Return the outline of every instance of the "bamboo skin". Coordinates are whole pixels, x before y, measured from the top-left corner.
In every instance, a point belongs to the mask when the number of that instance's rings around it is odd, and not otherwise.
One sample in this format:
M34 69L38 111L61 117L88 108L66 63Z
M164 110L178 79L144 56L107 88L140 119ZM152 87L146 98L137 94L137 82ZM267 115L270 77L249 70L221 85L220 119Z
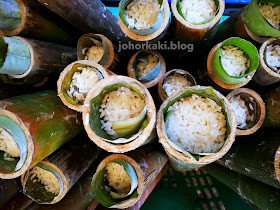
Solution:
M11 200L18 194L21 189L20 179L18 177L17 179L13 179L9 180L0 179L0 208L1 208L7 203Z
M263 127L268 128L272 128L276 129L280 128L280 118L279 114L280 106L280 88L279 86L275 86L277 87L274 87L264 94L263 98L266 105L266 116L263 125Z
M159 53L155 51L151 50L142 50L137 52L130 58L127 68L127 73L129 77L134 78L134 74L132 70L133 64L137 55L141 52L146 52L154 54L159 58L160 65L161 65L160 69L160 73L159 74L154 80L147 82L143 82L143 84L147 87L145 88L150 88L158 84L159 82L163 77L166 71L166 63L162 55Z

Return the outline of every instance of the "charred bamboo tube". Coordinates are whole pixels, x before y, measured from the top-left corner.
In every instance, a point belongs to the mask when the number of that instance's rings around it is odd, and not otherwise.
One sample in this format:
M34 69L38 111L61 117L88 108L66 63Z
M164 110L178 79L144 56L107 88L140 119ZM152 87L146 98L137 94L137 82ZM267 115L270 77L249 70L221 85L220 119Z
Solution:
M128 40L122 32L118 24L117 20L114 16L106 7L100 0L94 0L96 1L88 0L37 0L41 3L46 7L58 15L66 20L77 28L85 33L99 33L105 36L115 44L119 44L119 41L124 42Z
M279 150L280 152L279 134L276 132L266 131L262 131L247 137L238 137L237 140L238 140L226 154L220 159L216 161L218 163L230 169L247 176L262 182L276 188L280 189L280 175L279 171L280 167Z
M84 60L79 60L68 65L63 71L60 75L59 79L57 83L58 95L66 106L74 110L81 112L83 108L83 103L86 96L88 92L88 90L95 86L96 83L101 80L108 77L109 75L104 68L100 65L92 61ZM82 77L82 74L91 74L88 72L92 72L90 77ZM79 83L77 77L80 76L80 80L84 80ZM84 87L87 82L90 86Z
M133 6L133 11L140 12L140 8L138 7L137 2L132 6L130 4L133 0L122 0L119 5L118 17L118 21L121 29L127 36L133 40L143 42L147 41L156 40L166 31L169 25L170 19L170 9L167 0L158 0L158 5L149 5L152 7L149 9L154 9L153 13L158 14L155 22L149 24L150 20L145 20L143 23L136 18L132 16L128 15L126 11L131 7L132 8ZM146 23L151 27L145 26L140 25ZM139 25L135 24L135 22L139 22ZM145 14L140 14L143 15Z
M226 90L230 90L234 89L239 88L245 85L251 80L255 73L259 63L257 50L254 45L249 42L239 38L234 37L228 39L223 42L218 44L214 47L213 47L208 56L207 61L207 73L211 79L215 83L222 88ZM221 60L221 49L226 46L233 46L237 47L242 50L249 61L250 65L246 71L244 75L236 76L230 76L223 66Z
M7 84L0 83L1 88L0 89L0 100L2 100L8 98L17 96L31 93L36 91L37 90L38 92L38 89L31 88L28 86L24 86L24 85L19 88L18 86Z
M256 206L261 209L266 209L277 210L280 204L279 200L280 194L280 190L272 187L268 185L262 183L251 178L230 170L226 168L213 163L213 164L205 166L203 169L205 170L212 176L229 187L244 199L248 201Z
M188 88L183 91L178 91L166 99L161 106L157 116L157 125L156 125L160 143L162 144L170 159L172 167L179 171L190 170L206 165L215 161L220 158L229 150L235 139L236 125L236 120L232 109L227 99L222 94L210 87L194 86ZM168 122L172 117L175 112L175 116L184 115L183 111L189 111L189 109L181 106L181 108L172 107L173 104L182 100L186 102L186 98L193 99L193 95L213 100L220 108L220 114L222 114L226 122L224 122L223 129L225 135L220 136L224 138L216 149L210 149L201 148L197 142L195 142L200 140L190 140L185 137L176 135L170 138L171 133L175 133L174 129L181 124L176 125L175 121ZM210 124L214 122L205 120L201 117L195 116L188 121L182 121L187 124L185 128L180 129L194 129L187 126L188 124L192 124L193 127L198 127L198 129L194 135L198 134L203 127L205 129L211 129L212 133L213 127L210 128ZM189 141L187 142L193 141L194 143L186 146L179 144L175 137L178 139L180 138L180 142ZM206 146L209 148L214 148L215 143L208 137L209 133L207 133L207 142L213 142ZM203 110L201 107L200 112L207 114L212 111ZM198 104L203 102L195 101L189 103ZM180 117L179 119L175 117L174 119L180 123ZM221 122L217 122L217 127L221 126ZM216 134L214 142L219 138ZM204 139L201 137L196 137L196 139ZM171 123L174 128L169 128ZM179 107L179 102L176 106ZM192 121L193 118L197 120ZM200 141L206 141L205 139ZM201 120L203 124L201 125ZM200 125L201 129L199 129Z
M16 196L22 188L22 187L20 183L20 179L18 178L16 179L6 180L0 179L0 208L2 208L2 207Z
M155 129L154 130L156 117L155 105L152 97L146 87L135 79L123 76L111 76L96 83L95 87L90 90L85 100L83 110L83 123L90 139L100 147L108 152L121 153L127 152L135 149L154 140L156 136ZM134 105L139 109L135 116L130 116L126 119L114 118L118 121L111 121L111 112L118 112L123 111L123 107L122 103L132 103L133 100L138 102ZM121 93L125 91L120 99L126 98L127 101L119 101L120 104L116 104L113 109L109 108L108 101L116 100L112 95ZM135 95L133 99L130 98L131 94ZM130 107L126 110L129 111ZM109 99L109 94L111 95ZM111 125L107 123L112 123Z
M41 83L51 76L58 76L65 66L72 62L76 60L76 53L74 48L68 47L63 46L45 42L34 40L18 37L8 38L10 37L0 37L1 52L1 56L4 56L0 60L0 73L7 75L15 82L20 81L20 83L32 84L32 85Z
M215 2L217 11L214 17L201 23L196 24L188 22L184 17L182 13L180 4L181 0L172 0L171 3L172 16L172 20L174 23L174 27L175 39L182 41L180 42L189 43L199 43L210 38L216 32L216 28L223 14L225 8L225 4L224 0L216 0Z
M134 54L129 61L127 69L128 76L132 78L136 79L142 83L148 88L152 87L158 84L158 83L162 78L164 75L166 71L166 64L164 59L162 55L159 53L155 51L149 50L141 50Z
M280 87L278 87L271 89L271 90L263 96L266 107L266 116L263 125L263 127L270 128L280 128L280 115L279 117L280 111L279 113L280 107Z
M1 148L1 153L0 178L5 179L10 179L18 177L28 170L28 168L35 165L60 147L72 138L82 130L82 125L81 116L76 112L65 107L57 96L56 92L52 91L46 91L42 92L16 97L0 101L0 120L2 133L6 134L4 139L1 141L7 141L12 144L6 148Z
M237 127L236 134L237 136L242 135L249 135L257 131L262 125L265 118L265 105L260 95L254 91L250 89L246 88L241 88L234 90L229 94L226 97L232 105L232 102L233 103L238 106L238 107L232 106L233 109L235 113L236 111ZM244 109L248 111L246 118L247 118L245 124L244 123L241 116L241 120L239 117L238 113L239 107L243 107L242 102L243 100L245 105ZM237 101L234 100L237 99Z
M94 34L88 33L90 34L85 34L79 38L77 45L77 50L78 60L91 60L95 62L97 62L105 68L110 70L116 73L120 73L120 64L121 60L112 42L106 37L100 34Z
M9 210L26 210L28 206L32 204L34 202L31 199L24 195L22 194L24 193L19 193L15 198L3 206L2 209Z
M279 67L274 66L270 66L268 62L269 55L270 56L272 56L271 53L268 48L272 47L276 45L280 46L280 37L273 37L264 42L261 47L259 51L259 62L260 64L253 79L256 83L262 86L265 86L273 84L280 81ZM280 56L279 53L278 56ZM278 55L273 55L276 56Z
M37 164L24 173L21 177L21 181L23 186L23 193L34 201L40 204L54 204L58 202L64 198L66 194L72 187L98 156L101 150L92 143L87 137L86 133L81 133L83 134L79 135L66 145L56 152L42 161ZM47 188L52 186L45 183L48 183L43 181L48 177L42 179L43 174L34 174L37 176L37 180L33 175L35 171L33 170L37 167L53 174L55 178L60 181L57 183L59 186L59 190L58 194L53 193L53 191Z
M66 22L62 20L57 17L51 12L45 8L40 4L33 0L4 0L0 2L0 34L3 36L14 36L19 34L23 36L56 43L70 44L74 44L79 36L76 29Z
M175 83L175 81L177 86L179 82L176 78L175 80L176 76L179 79L181 76L183 81L179 85L182 84L182 89L186 88L188 86L193 86L197 85L195 78L188 72L184 70L178 69L174 69L172 70L167 72L164 76L160 81L158 85L158 94L160 98L161 102L165 101L168 96L177 91L177 87L174 87ZM165 90L166 88L162 86L167 83L171 85L167 85L170 87L170 90L166 92ZM174 78L174 85L172 81L171 82L172 77ZM168 80L169 78L169 82Z
M140 198L142 194L147 188L154 180L161 171L166 164L168 160L167 156L162 149L156 146L148 145L135 150L130 152L125 155L121 154L117 154L111 155L106 158L100 163L92 180L92 189L96 199L105 207L122 209L130 207L134 205ZM111 163L119 165L119 167L124 167L121 176L126 175L131 182L130 192L126 194L127 193L119 193L117 190L119 189L112 189L115 187L114 183L109 181L109 186L104 180L104 176L106 173L108 177L110 172L116 174L115 176L121 172L116 169L110 170L109 167Z

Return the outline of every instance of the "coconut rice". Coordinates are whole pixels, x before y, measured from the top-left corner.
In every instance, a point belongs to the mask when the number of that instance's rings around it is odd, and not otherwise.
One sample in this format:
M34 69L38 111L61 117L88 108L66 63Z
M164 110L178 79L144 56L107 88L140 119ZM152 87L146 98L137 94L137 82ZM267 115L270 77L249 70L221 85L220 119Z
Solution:
M138 30L149 29L155 22L156 21L161 8L161 6L158 2L158 0L133 0L127 5L124 16L129 29L133 29L134 28Z
M181 99L168 108L168 111L173 110L175 111L165 123L166 129L166 133L169 139L183 150L191 152L202 153L209 153L218 152L220 148L224 145L225 141L226 127L226 121L225 117L222 112L222 108L214 101L208 98L203 98L197 95L193 94L192 96L185 98Z
M250 66L250 61L246 56L242 50L238 47L229 45L230 46L225 46L221 48L221 62L223 67L229 76L241 76L245 75L247 70Z
M98 63L102 58L104 54L104 49L103 45L99 46L95 45L89 48L83 48L82 50L82 54L85 55L85 60L90 60Z
M180 3L182 13L186 21L193 24L198 24L208 20L214 17L216 13L217 7L214 0L182 0Z
M267 46L266 49L265 53L266 63L268 66L270 68L277 73L280 73L280 47L279 45L275 45L271 44Z
M142 58L143 59L148 60L148 64L146 65L143 61L139 61L136 65L136 73L138 78L140 78L145 75L150 71L156 67L159 61L159 59L154 55L149 55Z
M279 30L280 30L280 6L276 6L276 5L272 3L267 3L269 4L259 4L260 11L264 18L275 28Z
M112 162L109 162L106 166L107 173L104 175L107 180L109 184L109 186L113 187L118 193L126 193L126 194L130 191L131 185L131 181L128 175L124 169L120 164Z
M35 183L35 182L39 182L44 185L45 185L45 189L49 192L54 193L52 194L58 195L60 191L60 185L59 181L52 172L48 171L36 166L34 166L30 171L31 180Z
M6 131L2 128L0 126L0 150L4 151L4 159L8 161L12 161L15 159L11 157L20 157L20 152L18 147L11 135Z
M73 76L72 77L72 81L71 81L69 90L67 92L70 97L77 103L83 103L85 99L87 94L92 87L99 82L99 78L97 73L95 69L91 67L78 67L78 71L79 69L80 71L75 72Z
M139 115L143 110L145 106L145 101L135 92L126 87L121 87L116 90L111 92L105 96L99 109L100 113L101 122L102 126L101 127L106 133L114 138L118 138L118 136L116 132L112 129L113 122L126 120L129 119L133 118Z
M164 83L162 87L165 92L166 92L167 96L169 96L176 92L180 90L186 89L188 87L192 85L192 84L188 79L187 77L181 74L175 74L173 75L169 75Z
M246 105L244 100L238 95L239 96L232 97L230 100L231 107L233 108L234 113L236 117L237 122L237 126L238 128L242 128L246 126L248 121L252 121L253 119L253 115L250 115L248 107ZM251 104L249 104L249 107L252 111L253 109L253 105Z

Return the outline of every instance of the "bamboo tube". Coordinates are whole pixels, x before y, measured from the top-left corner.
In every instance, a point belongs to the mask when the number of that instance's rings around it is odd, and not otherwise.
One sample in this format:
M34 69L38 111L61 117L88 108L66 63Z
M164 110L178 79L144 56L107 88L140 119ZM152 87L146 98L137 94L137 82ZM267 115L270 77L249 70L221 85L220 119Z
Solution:
M95 1L89 0L37 0L41 3L46 7L58 15L66 20L71 24L77 28L85 33L97 33L102 34L105 36L115 44L119 44L119 41L124 42L129 41L122 32L118 24L117 20L114 16L106 7L100 0L93 0Z
M154 140L156 134L154 129L155 125L156 116L155 105L152 97L146 87L142 84L136 80L128 77L122 76L111 76L107 78L102 80L92 88L88 94L84 103L83 112L83 119L84 127L86 130L90 139L96 144L103 149L109 152L118 153L122 153L130 151L135 149ZM146 108L145 120L140 122L139 125L137 121L137 127L134 123L132 127L128 127L125 129L130 130L133 126L133 136L127 137L128 136L121 137L114 139L109 135L101 128L100 117L100 113L99 111L102 101L106 94L119 88L120 87L126 87L131 89L137 93L141 98L145 100ZM139 130L140 123L142 125ZM138 130L134 131L136 127ZM136 117L131 119L136 119Z
M7 53L3 53L4 58L3 63L0 69L1 74L5 74L9 76L13 81L17 82L18 79L20 83L33 84L39 84L47 80L45 79L49 77L58 76L65 66L72 62L76 59L76 53L74 48L67 47L50 43L34 40L18 37L8 38L10 37L1 37L0 41L3 47L5 47L0 50Z
M67 66L66 67L61 73L59 79L57 83L58 95L64 104L68 107L79 112L81 112L83 108L83 102L79 103L74 100L69 94L68 92L70 88L70 85L73 79L73 75L77 72L83 71L79 68L85 68L89 67L94 69L97 73L97 76L101 78L99 79L107 78L109 75L104 68L100 65L92 61L86 60L80 60L72 63ZM96 86L92 83L92 87Z
M197 85L197 83L194 77L188 72L184 70L180 69L174 69L169 71L168 71L163 77L160 81L158 85L158 94L161 101L161 102L165 101L168 96L164 89L163 88L164 83L166 82L169 76L176 75L181 75L185 77L191 82L191 86L193 86Z
M136 79L142 83L147 87L145 88L150 88L158 84L159 82L163 77L166 71L166 64L164 59L162 55L159 53L155 51L149 50L142 50L137 52L133 55L129 61L127 68L127 72L129 77ZM144 76L138 77L137 74L136 66L137 62L141 62L139 61L145 62L146 66L148 66L149 62L149 60L142 60L147 56L148 56L151 55L156 56L158 60L158 64L146 74Z
M59 150L34 166L39 167L56 175L60 182L60 191L58 195L56 195L47 191L42 183L33 181L31 172L34 167L31 168L27 171L21 176L21 180L23 187L23 193L34 201L40 204L54 204L58 202L64 198L66 194L72 187L98 156L101 150L94 145L87 137L86 133L82 133Z
M236 135L238 136L243 135L249 135L257 131L262 125L265 118L265 105L260 95L254 91L250 89L246 88L241 88L234 90L229 94L225 97L230 101L233 98L238 96L243 100L245 101L245 105L246 105L248 109L249 115L253 116L253 119L245 123L247 123L244 128L237 125ZM252 106L252 109L249 107Z
M235 172L223 167L216 164L212 164L204 167L203 169L207 171L213 177L221 182L226 185L243 198L256 206L261 209L266 209L275 210L279 209L280 201L279 199L280 195L280 190L274 188L270 186Z
M78 31L68 23L61 19L51 12L35 1L31 0L4 0L0 2L0 12L2 16L0 20L0 34L3 36L14 36L19 34L23 36L56 43L70 44L74 44L79 35Z
M6 180L0 179L0 208L2 208L2 207L16 196L22 188L20 183L20 179L18 178L16 179Z
M29 198L21 193L19 193L15 198L3 206L1 209L6 210L26 210L29 205L31 205L33 201Z
M5 179L10 179L18 177L24 173L28 168L34 166L80 132L82 128L80 115L64 106L54 91L45 91L42 92L16 97L0 101L0 105L2 108L0 111L1 127L11 135L16 143L20 153L20 157L13 160L8 160L4 159L4 152L1 150L1 159L0 178Z
M193 86L183 91L179 91L175 93L166 99L161 106L159 111L157 115L157 133L159 137L159 141L163 146L168 155L171 162L172 167L178 171L191 170L198 168L211 163L217 160L223 156L229 150L235 139L236 125L236 121L235 116L231 107L227 99L221 94L217 91L210 87L197 86ZM194 94L203 97L209 98L215 101L218 105L222 107L222 111L224 115L227 122L226 124L227 128L225 139L225 143L219 151L215 153L201 153L189 152L182 149L170 140L167 135L166 130L165 122L167 118L167 111L170 106L181 99L192 96Z
M280 74L276 72L271 68L268 65L266 61L266 56L267 46L272 44L273 45L279 45L280 43L280 37L273 37L264 42L259 50L259 62L260 64L253 79L256 83L262 86L265 86L270 85L276 83L280 81Z
M1 85L0 92L0 100L2 100L8 98L17 96L30 93L37 91L39 90L37 89L31 88L27 86L24 86L24 85L19 88L18 86L8 84L4 84L0 82L0 87Z
M247 137L238 137L236 142L228 152L220 159L216 162L232 170L262 182L276 188L280 189L280 175L279 171L280 167L279 151L280 149L279 136L277 132L267 131L261 131Z
M263 98L266 106L266 116L263 125L263 127L270 128L276 128L274 129L280 128L280 115L279 117L280 111L279 113L280 107L280 87L275 87L277 88L273 88L265 94Z
M121 69L120 70L120 65L121 61L120 57L117 53L117 51L112 42L105 36L100 34L96 34L88 33L89 34L85 34L79 38L77 45L77 50L78 60L91 60L88 58L86 59L86 51L90 49L93 46L103 47L104 51L104 53L101 59L102 60L96 61L97 62L105 68L110 70L116 73L120 73Z
M152 28L146 29L138 30L135 28L132 29L128 28L128 25L124 16L125 11L127 6L131 1L127 0L122 0L119 5L118 18L118 22L120 27L124 34L125 34L130 38L133 40L141 42L151 41L156 42L154 41L159 41L159 39L161 39L163 34L166 34L169 25L170 19L170 9L167 0L157 1L161 4L162 8L158 15L156 22L150 27Z
M154 180L157 176L162 170L166 164L168 160L167 156L162 149L155 145L149 145L130 152L125 155L121 154L117 154L111 155L104 159L99 165L93 178L92 187L93 192L97 200L103 205L112 208L122 209L132 207L138 201L145 190ZM137 186L133 194L129 199L127 198L121 202L112 198L105 189L103 190L97 187L105 184L98 183L98 174L103 173L107 164L116 161L123 161L129 164L134 170L137 176ZM108 198L110 201L110 206L105 203ZM104 196L102 195L107 196L100 201L100 196ZM110 196L110 198L106 197Z
M225 4L224 0L219 0L215 1L215 2L217 6L217 13L216 13L214 18L205 23L201 24L193 24L186 21L181 15L178 11L177 4L178 6L179 1L177 0L172 0L171 3L172 16L172 20L174 23L174 27L175 39L179 40L184 43L199 43L205 41L215 34L216 30L216 29L225 9ZM218 6L217 4L218 1Z

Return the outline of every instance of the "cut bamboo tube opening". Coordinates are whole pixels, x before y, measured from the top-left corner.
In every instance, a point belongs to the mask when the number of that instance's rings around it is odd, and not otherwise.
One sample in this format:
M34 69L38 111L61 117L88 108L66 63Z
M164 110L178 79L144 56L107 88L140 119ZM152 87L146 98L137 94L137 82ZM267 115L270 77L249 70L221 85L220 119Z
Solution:
M276 152L275 154L274 165L274 166L276 177L280 184L280 147L279 147Z
M259 94L252 90L247 88L240 88L233 91L226 96L229 102L232 98L239 96L243 100L244 100L249 112L249 115L254 115L253 120L249 121L250 125L244 129L237 126L236 134L237 136L244 135L249 135L257 131L262 125L265 118L265 114L266 110L265 109L265 105L262 99ZM252 105L253 109L253 110L250 109L250 105Z
M0 2L0 11L1 15L0 24L0 30L13 30L16 28L17 28L21 21L22 16L21 13L20 7L16 0L4 0Z

